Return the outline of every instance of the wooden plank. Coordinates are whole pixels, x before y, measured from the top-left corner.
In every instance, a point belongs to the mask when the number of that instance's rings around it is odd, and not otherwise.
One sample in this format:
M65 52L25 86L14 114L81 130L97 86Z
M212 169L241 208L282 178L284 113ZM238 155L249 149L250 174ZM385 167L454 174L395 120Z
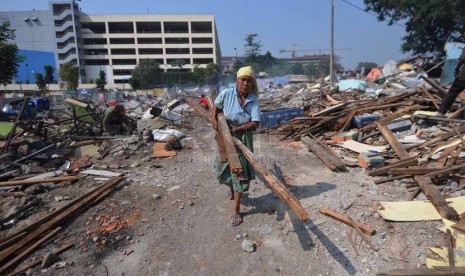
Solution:
M376 230L370 226L361 223L354 220L348 216L329 209L327 208L320 208L319 212L322 214L330 217L351 227L355 228L359 228L363 233L371 236L375 234Z
M452 137L459 136L460 138L465 131L465 125L461 125L461 126L446 133L440 135L434 138L430 139L416 148L421 149L427 147L431 145L448 139Z
M424 88L423 87L423 92L432 102L437 111L441 110L440 109L440 108L433 96Z
M333 171L344 171L347 169L346 168L343 162L336 156L329 152L322 146L313 139L307 136L301 138L301 141L308 147L309 151L313 152L317 157Z
M218 116L218 124L219 134L222 136L224 143L229 166L232 172L238 174L242 173L242 166L239 159L236 148L234 144L233 138L231 134L225 117L223 113L219 113Z
M384 276L425 276L446 275L455 276L460 275L464 275L465 273L465 268L463 267L450 268L448 267L442 267L440 268L431 269L427 268L395 269L390 271L384 272L379 272L375 275Z
M26 249L16 256L8 261L8 262L1 267L0 268L0 273L4 273L11 268L20 261L27 257L28 255L32 253L41 246L47 242L60 231L61 231L62 227L57 227L34 243L26 248Z
M460 222L455 224L454 224L451 226L452 228L465 234L465 224L464 222Z
M465 123L465 120L457 119L450 119L441 117L433 116L429 116L420 114L414 115L416 114L412 115L416 118L422 119L426 119L430 120L446 122L453 123Z
M436 209L441 216L447 219L452 220L459 220L459 215L455 210L449 206L437 187L432 183L430 178L423 176L418 175L413 177L423 192L427 197Z
M458 110L451 114L446 118L450 119L455 119L461 114L465 111L465 106L462 107L458 109Z
M31 268L42 263L43 259L44 258L41 258L28 264L19 268L10 274L10 276L17 275L26 271L30 268ZM52 251L53 254L57 254L58 255L71 248L75 245L72 244L67 244L65 245Z
M175 151L169 151L165 150L165 145L168 143L156 142L155 142L153 146L153 153L152 157L154 158L158 158L173 157L177 155L177 152ZM105 176L104 174L103 176Z
M399 157L401 159L407 159L411 157L408 153L397 140L387 126L381 124L377 122L376 123L378 129L394 151Z
M117 177L122 175L122 173L118 173L109 171L101 170L91 169L86 170L79 173L83 174L92 175L107 177Z
M227 157L225 145L223 137L220 135L219 134L217 130L215 137L216 143L217 141L217 145L219 156L220 162L223 163L227 162ZM214 102L211 96L207 96L207 102L209 107L212 112L214 107Z
M465 164L460 164L462 165L459 165L447 168L442 169L429 173L424 176L428 177L435 176L447 174L458 171L463 170L461 169L465 168Z
M428 78L420 75L420 79L421 78L427 82L429 84L435 88L440 95L442 99L443 98L446 96L447 92L447 91L435 82Z
M241 141L236 138L233 138L235 145L241 150L245 157L251 164L254 168L266 181L270 189L285 203L290 207L300 220L300 221L304 222L308 220L309 216L298 200L285 186L279 179L262 165L257 160L254 155Z
M53 228L62 223L75 216L80 212L84 211L88 207L98 198L104 193L118 184L125 177L119 176L114 178L95 189L86 196L72 206L71 206L64 211L58 214L38 227L33 229L27 236L11 246L0 252L0 264L4 264L6 260L10 260L15 257L16 254L24 250L29 244L45 234ZM11 268L11 265L8 266L4 265L0 270L0 274L6 270Z
M61 182L64 181L73 181L78 180L82 177L76 176L64 176L62 177L55 177L43 179L31 179L17 180L0 182L0 187L16 186L20 186L25 185L23 186L28 186L41 183Z
M387 174L391 168L399 168L408 166L415 165L418 163L418 158L414 156L414 157L407 158L383 167L371 170L368 173L369 176L377 176L385 174Z
M393 168L389 170L389 174L392 175L427 175L427 174L441 170L440 168L433 168L413 167L409 167L407 168Z

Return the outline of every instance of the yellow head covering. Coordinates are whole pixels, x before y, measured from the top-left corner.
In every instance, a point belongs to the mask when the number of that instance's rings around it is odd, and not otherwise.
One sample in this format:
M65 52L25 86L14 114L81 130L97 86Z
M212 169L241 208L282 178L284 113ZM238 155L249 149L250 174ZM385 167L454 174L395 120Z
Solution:
M237 79L242 76L248 76L252 78L253 78L253 83L252 90L255 95L258 96L258 85L256 79L255 74L251 66L247 66L239 69L237 73Z

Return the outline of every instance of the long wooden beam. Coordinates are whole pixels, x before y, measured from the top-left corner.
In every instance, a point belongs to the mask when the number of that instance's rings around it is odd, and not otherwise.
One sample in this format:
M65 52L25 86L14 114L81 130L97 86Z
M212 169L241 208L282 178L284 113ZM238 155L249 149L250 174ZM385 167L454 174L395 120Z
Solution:
M119 176L111 179L97 188L95 189L84 198L57 215L36 228L21 240L11 246L0 252L0 263L2 266L0 269L0 274L10 269L14 264L9 262L5 264L5 261L13 259L18 254L40 237L47 234L52 229L68 220L84 210L92 204L95 200L101 196L101 194L112 188L122 180L123 180L124 176Z
M288 205L302 222L307 221L309 216L298 200L285 186L278 178L261 164L257 160L254 155L241 141L236 138L233 138L235 145L241 150L245 157L251 164L254 168L266 181L269 185L270 189L284 202Z
M375 234L376 230L370 226L358 222L354 220L348 216L326 208L320 208L319 212L324 215L328 216L353 228L358 228L364 233L371 236Z
M389 170L389 174L392 175L427 175L427 174L441 170L442 169L436 168L432 168L414 167L409 167L405 168L392 168Z
M30 185L42 183L58 182L79 180L82 177L78 176L63 176L61 177L57 177L42 179L32 179L16 180L0 182L0 187L19 186L26 185Z
M226 152L225 143L222 135L219 135L218 131L215 136L215 139L217 143L218 151L221 164L227 162L227 156ZM213 99L209 96L207 96L207 102L210 109L213 113L213 108L215 108Z
M449 206L437 187L432 183L430 178L423 176L416 175L414 178L418 185L436 209L441 216L447 219L452 220L459 220L459 215L455 210Z
M399 157L401 159L407 159L411 157L408 153L397 140L392 133L388 128L388 127L377 122L376 123L378 129L394 151Z
M418 158L416 157L410 157L410 158L402 160L380 168L374 169L368 172L368 175L371 176L377 176L381 175L386 174L388 173L390 169L395 168L405 167L413 165L416 165L418 162Z
M431 269L427 268L395 269L390 271L384 272L379 272L375 275L382 276L435 276L437 275L450 276L465 275L465 268L463 267L449 268L451 267L441 267L439 268Z
M193 108L198 113L208 121L211 122L211 114L197 103L193 98L187 97L186 96L185 100L187 104Z
M227 157L229 166L232 172L238 174L242 173L242 168L236 148L234 144L233 138L230 132L229 127L227 123L226 118L222 112L218 116L218 123L219 135L221 135L223 139Z
M340 160L338 156L333 153L325 148L312 138L305 136L306 137L301 137L301 140L308 148L311 151L318 157L333 171L345 171L347 170L344 163Z

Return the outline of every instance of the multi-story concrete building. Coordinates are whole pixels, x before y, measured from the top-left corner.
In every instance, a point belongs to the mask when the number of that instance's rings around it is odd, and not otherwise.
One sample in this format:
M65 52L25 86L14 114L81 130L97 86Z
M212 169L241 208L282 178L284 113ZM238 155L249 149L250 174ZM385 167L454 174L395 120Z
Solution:
M97 79L101 70L106 72L108 83L127 83L134 68L141 59L155 59L163 70L192 70L195 66L204 67L209 63L221 64L221 56L214 16L206 14L176 15L160 15L156 14L138 15L91 15L81 12L76 1L51 1L49 5L49 10L43 11L16 11L0 12L0 22L9 21L16 34L15 42L25 59L21 64L15 82L34 82L34 73L43 72L43 65L50 64L58 71L63 64L72 63L79 66L82 84Z

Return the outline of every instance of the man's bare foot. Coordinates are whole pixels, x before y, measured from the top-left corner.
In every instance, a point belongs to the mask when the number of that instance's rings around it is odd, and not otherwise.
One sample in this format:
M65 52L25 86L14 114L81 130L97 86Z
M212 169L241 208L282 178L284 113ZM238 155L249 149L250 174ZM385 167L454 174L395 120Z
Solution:
M237 213L236 213L231 216L231 222L232 226L237 226L243 222L243 220L241 214Z

